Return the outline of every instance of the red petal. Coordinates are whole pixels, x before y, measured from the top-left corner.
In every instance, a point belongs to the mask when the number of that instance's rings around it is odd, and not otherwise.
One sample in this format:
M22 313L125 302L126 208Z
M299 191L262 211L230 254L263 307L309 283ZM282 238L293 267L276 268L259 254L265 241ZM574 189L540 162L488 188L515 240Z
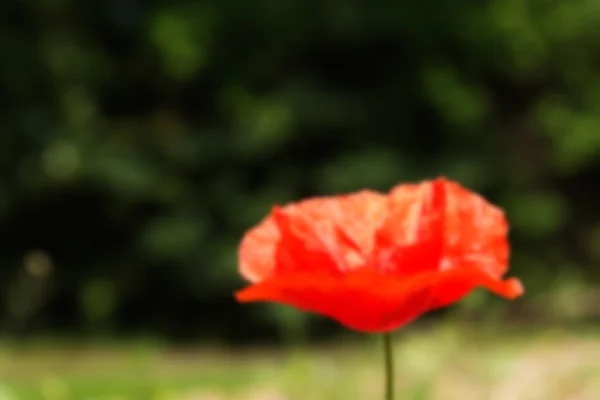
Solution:
M242 240L238 250L239 266L239 272L244 278L251 282L259 281L269 276L273 272L275 264L274 257L276 243L279 241L280 236L277 226L270 216L263 220L260 224L248 231Z
M388 195L389 207L389 212L385 220L377 232L378 240L386 240L388 244L392 244L401 246L416 242L418 233L422 207L424 199L431 194L431 185L427 182L419 184L405 184L399 185L392 189Z
M424 284L414 284L415 278L408 282L387 279L384 275L363 269L349 273L345 280L333 275L298 274L266 280L248 287L236 293L237 301L244 302L269 301L282 303L299 309L327 316L354 330L371 333L389 331L412 321L425 311L431 300L431 286ZM428 277L421 277L425 281Z
M335 209L329 210L325 210L325 218L329 218L333 219L335 225L357 245L362 250L362 254L368 254L373 250L375 233L386 217L388 212L388 203L386 195L368 190L363 190L356 193L348 195L340 196L336 198Z
M376 251L374 255L377 268L381 270L404 276L438 269L442 258L444 243L445 181L439 180L424 183L416 187L412 185L402 185L395 188L390 195L390 213L382 226L376 233Z
M509 245L507 239L508 225L502 210L475 193L469 191L456 183L447 181L446 186L447 195L446 204L444 265L449 268L478 268L494 277L502 277L508 269Z
M377 234L378 248L382 254L396 254L388 260L388 268L402 274L422 272L429 269L472 268L479 268L494 277L501 277L508 268L509 245L507 239L508 224L501 209L491 204L477 194L466 189L457 183L441 178L431 181L426 181L417 185L399 185L390 192L390 214ZM439 243L435 241L440 239L443 257L436 267L434 263ZM421 262L411 265L402 259L416 259L418 251L422 253ZM444 217L439 217L441 209Z
M279 229L280 239L277 244L275 254L276 274L309 273L335 273L340 271L339 265L343 260L336 243L325 236L320 235L315 226L305 219L303 214L292 216L277 207L273 211L272 216Z
M440 276L440 282L435 294L435 298L431 305L431 309L440 308L454 303L462 299L474 289L478 287L483 287L499 296L512 300L521 296L524 292L523 286L519 280L515 278L511 278L504 280L492 278L485 272L475 268L471 269L460 269L460 268L443 272Z
M496 280L477 270L468 271L462 270L423 273L404 279L396 279L369 269L361 269L349 273L344 277L325 274L296 274L270 279L250 286L240 291L235 295L239 302L272 301L289 305L304 311L310 311L327 316L354 330L373 333L394 330L410 322L429 310L447 305L461 298L476 287L483 286L503 297L514 298L522 294L522 287L518 281L513 279L504 281Z
M308 237L314 239L315 235L330 245L339 244L338 248L347 265L353 267L364 264L363 254L370 252L373 246L374 232L381 223L387 212L387 201L384 195L376 192L364 190L353 194L330 197L321 197L309 199L287 205L281 210L292 219L291 225L296 225L293 221L297 218L303 220L298 225L310 225L311 229L306 231L296 226L294 233L299 240L304 240L304 234L308 232ZM273 212L267 218L247 232L242 240L239 250L239 268L241 275L252 282L257 282L271 276L275 271L277 245L281 238L280 231L274 219Z

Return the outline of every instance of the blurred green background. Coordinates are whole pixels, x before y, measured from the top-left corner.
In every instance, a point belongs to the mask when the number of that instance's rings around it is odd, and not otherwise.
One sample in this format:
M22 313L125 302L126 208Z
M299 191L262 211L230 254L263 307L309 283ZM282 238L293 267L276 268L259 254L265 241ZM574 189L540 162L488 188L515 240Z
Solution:
M355 336L328 320L272 305L235 305L231 293L244 285L236 270L236 251L241 235L277 204L312 195L352 191L366 187L384 191L398 183L446 175L479 192L504 208L511 224L512 274L522 278L528 293L512 304L482 292L415 325L431 335L429 355L455 335L462 344L473 334L495 349L493 329L529 330L515 335L539 344L537 329L567 332L570 339L556 340L554 350L594 332L600 313L600 3L593 0L392 1L324 0L184 1L100 0L6 0L0 7L0 332L0 399L80 399L121 394L119 399L184 398L162 392L153 367L179 363L151 356L200 343L207 352L189 349L190 359L230 360L231 368L239 367L239 357L280 366L267 355L284 345L313 346ZM247 387L248 372L215 365L223 374L192 364L197 387ZM315 383L313 395L281 393L241 394L243 399L335 398ZM410 391L415 399L438 398L420 374ZM309 356L285 361L291 377L306 376ZM70 367L86 376L75 379L59 366L78 359L97 365L85 375L83 366ZM121 357L130 360L134 373L116 373ZM472 398L519 399L520 394L493 395L489 391ZM253 356L242 350L271 344L277 346ZM173 366L167 386L187 375ZM105 383L98 376L99 364L115 375ZM200 393L189 399L220 399L223 394ZM469 398L465 389L457 394L439 398ZM347 380L341 372L330 381Z

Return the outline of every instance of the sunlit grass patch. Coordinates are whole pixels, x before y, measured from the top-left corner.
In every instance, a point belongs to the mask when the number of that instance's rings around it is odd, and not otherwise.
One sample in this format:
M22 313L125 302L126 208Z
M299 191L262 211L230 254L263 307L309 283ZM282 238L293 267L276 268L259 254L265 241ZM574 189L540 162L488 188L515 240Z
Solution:
M334 346L321 345L308 348L225 349L212 347L174 348L166 346L94 346L90 347L58 345L5 346L0 349L0 400L296 400L376 399L382 397L381 344L377 337L367 337L364 341ZM594 400L600 398L600 336L576 335L565 331L507 332L501 335L494 331L476 330L448 325L432 330L402 331L396 337L395 357L398 394L404 398L418 400L487 399Z

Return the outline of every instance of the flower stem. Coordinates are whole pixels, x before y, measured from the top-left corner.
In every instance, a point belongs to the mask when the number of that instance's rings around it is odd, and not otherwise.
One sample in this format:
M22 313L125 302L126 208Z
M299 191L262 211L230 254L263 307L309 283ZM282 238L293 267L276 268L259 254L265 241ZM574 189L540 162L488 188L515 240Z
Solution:
M383 336L384 351L385 367L385 400L394 400L394 365L392 345L392 337L391 333L385 333Z

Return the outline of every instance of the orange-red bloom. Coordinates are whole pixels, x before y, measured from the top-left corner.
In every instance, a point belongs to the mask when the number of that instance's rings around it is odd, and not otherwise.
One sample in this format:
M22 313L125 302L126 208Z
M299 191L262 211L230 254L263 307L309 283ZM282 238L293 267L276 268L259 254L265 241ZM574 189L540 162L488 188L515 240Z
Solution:
M508 268L509 248L507 240L508 227L503 211L476 194L449 180L440 179L396 186L388 195L366 190L347 195L313 198L275 208L262 222L248 231L242 241L239 250L239 271L252 284L235 294L239 302L273 301L330 317L355 330L366 332L387 332L403 326L428 311L449 305L463 298L476 287L483 287L505 298L514 299L524 292L519 279L502 279Z

